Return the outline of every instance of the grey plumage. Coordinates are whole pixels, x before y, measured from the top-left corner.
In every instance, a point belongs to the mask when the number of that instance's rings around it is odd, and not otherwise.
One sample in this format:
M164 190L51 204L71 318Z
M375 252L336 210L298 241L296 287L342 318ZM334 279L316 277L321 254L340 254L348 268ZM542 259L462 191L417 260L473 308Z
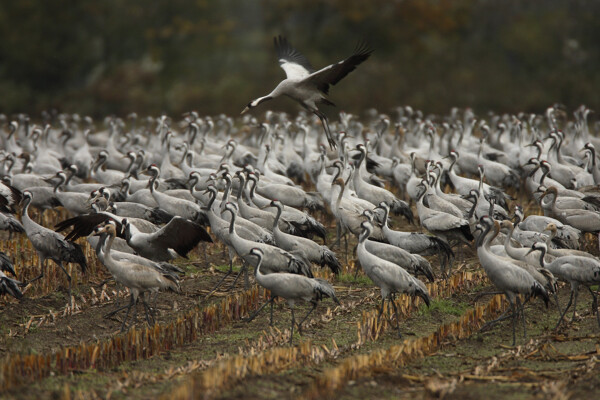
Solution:
M429 307L430 299L426 286L419 280L410 275L408 272L398 265L376 256L368 251L365 244L367 239L371 234L372 226L370 222L366 221L361 224L363 230L359 238L359 242L357 248L357 255L361 265L366 274L381 290L382 302L379 317L383 312L384 304L386 299L390 300L396 314L398 334L401 337L398 312L394 300L394 293L405 293L411 296L420 296Z
M18 299L22 299L23 295L20 289L21 283L15 279L6 276L2 270L0 270L0 296L7 294L12 296Z
M168 289L179 293L180 287L177 278L175 274L165 272L149 266L129 261L118 261L111 256L111 246L116 234L116 225L114 221L108 221L106 225L95 230L94 235L108 234L108 241L105 246L103 262L116 281L129 289L131 293L131 300L128 306L126 315L121 326L121 330L124 330L131 308L136 305L140 294L150 291L157 291L160 289ZM143 296L141 297L146 311L146 317L149 324L150 322L150 309ZM125 307L112 311L112 315Z
M229 233L229 239L237 254L251 265L256 266L256 257L249 256L251 248L259 248L263 253L263 269L268 273L287 272L304 275L309 277L313 276L307 261L284 250L267 244L254 242L244 239L237 235L235 227L237 211L233 203L226 203L226 211L230 212L231 218Z
M454 254L449 244L434 236L425 235L421 233L396 231L389 228L388 223L389 208L386 203L381 203L378 208L384 210L382 231L387 241L391 244L407 251L413 254L417 254L422 256L435 255L437 254L440 260L442 270L445 270L445 266L450 260L454 258Z
M572 255L559 257L549 263L545 263L544 259L547 249L546 243L535 243L531 248L530 252L536 251L540 251L540 263L560 279L569 282L571 289L569 301L558 321L556 327L560 325L567 311L574 301L573 318L575 314L579 292L579 286L583 285L589 290L593 298L592 307L592 312L596 314L599 327L600 327L600 317L598 307L597 295L591 290L590 286L600 284L600 260L591 257L575 256Z
M320 245L309 239L288 234L280 230L278 222L285 206L278 201L274 200L269 204L273 207L277 208L277 214L273 226L273 234L277 246L294 254L297 254L303 258L313 263L323 266L327 266L337 275L340 271L341 267L340 263L335 254L326 246Z
M258 283L270 291L271 297L268 302L259 308L248 320L253 320L263 308L268 304L272 305L275 298L280 297L284 298L290 308L292 314L290 344L293 339L294 326L296 323L294 315L294 308L296 303L302 301L310 302L312 307L307 314L298 324L298 329L301 333L301 325L316 308L319 301L326 297L331 298L335 303L340 304L336 296L334 288L326 281L322 279L308 277L284 272L264 274L261 270L265 254L260 248L252 248L248 255L255 259L256 267L255 272Z
M0 211L0 230L4 230L10 232L23 233L24 229L21 223L17 219L10 215L5 214Z
M500 291L504 292L511 306L512 314L513 338L513 346L516 342L515 326L519 313L524 320L523 308L517 295L521 294L529 296L542 297L547 307L549 300L548 292L525 270L515 265L506 259L497 257L490 251L488 246L494 235L489 235L490 230L494 227L496 234L499 230L499 225L497 221L493 221L487 216L480 218L480 223L485 227L484 231L478 238L477 243L477 253L481 264L490 280Z
M39 256L41 272L39 276L30 281L31 282L38 280L44 276L44 264L47 258L55 261L67 276L69 283L69 303L71 303L71 277L63 266L63 262L79 264L81 269L82 273L86 273L87 265L86 260L80 246L76 243L68 241L61 235L34 222L28 215L28 208L32 199L32 194L28 191L23 192L24 203L22 221L23 219L23 226L28 237Z

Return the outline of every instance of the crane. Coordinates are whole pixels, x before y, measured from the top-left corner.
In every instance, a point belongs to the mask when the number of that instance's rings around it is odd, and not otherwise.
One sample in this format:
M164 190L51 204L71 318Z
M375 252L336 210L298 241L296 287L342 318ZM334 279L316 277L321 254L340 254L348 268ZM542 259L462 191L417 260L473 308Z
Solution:
M255 272L258 283L271 292L271 298L246 320L248 322L252 321L267 304L271 304L271 325L272 323L272 312L273 302L277 297L281 297L285 299L291 311L291 324L290 345L293 341L294 325L298 325L298 332L302 333L301 325L317 307L319 301L326 297L331 298L338 306L340 303L335 294L335 290L327 281L317 278L311 278L306 276L282 272L276 273L262 274L261 267L264 257L264 252L258 248L251 248L249 255L257 258ZM300 301L307 301L311 303L312 307L303 319L298 323L295 322L294 310L295 304Z
M129 303L126 314L121 326L121 331L125 330L127 320L132 307L136 306L141 293L146 315L147 322L150 323L149 313L150 309L144 298L143 294L148 291L156 291L160 289L168 289L176 292L180 292L180 286L174 274L162 272L155 268L137 263L124 261L118 261L113 258L111 254L111 247L116 234L116 223L113 221L109 221L103 226L98 226L92 235L97 236L104 234L108 234L108 242L105 244L103 262L116 281L129 289L131 294ZM137 312L134 308L134 321ZM114 311L119 311L123 308L121 308Z
M32 194L27 190L23 192L23 211L22 220L24 229L26 234L39 256L40 275L29 281L30 284L44 276L44 264L47 259L53 260L63 271L66 275L69 283L68 291L69 297L69 305L72 305L71 292L71 277L65 268L63 262L79 264L82 273L86 273L87 265L86 260L81 248L77 243L65 240L64 236L40 225L35 222L29 217L28 210L30 204L32 200Z
M359 43L356 47L353 55L339 62L315 71L306 57L297 50L282 36L274 37L274 43L280 66L286 73L286 79L280 82L271 93L253 100L243 109L242 114L266 101L283 96L289 97L300 103L303 107L317 116L323 125L326 136L331 149L336 148L336 143L329 129L327 117L318 109L317 104L335 105L324 96L328 94L330 86L336 84L370 56L372 51L365 43Z

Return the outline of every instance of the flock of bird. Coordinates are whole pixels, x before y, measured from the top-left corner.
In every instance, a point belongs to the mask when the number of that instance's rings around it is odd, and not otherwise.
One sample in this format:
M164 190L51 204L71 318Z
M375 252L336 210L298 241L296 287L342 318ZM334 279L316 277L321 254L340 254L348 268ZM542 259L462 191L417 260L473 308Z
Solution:
M176 122L165 116L141 120L133 113L126 120L107 116L102 130L88 117L48 114L36 125L24 114L9 123L1 116L5 128L1 140L0 229L27 236L40 257L39 276L27 282L18 282L9 255L0 254L0 293L22 298L20 288L44 277L45 260L53 260L64 272L71 281L64 263L76 263L85 274L87 261L76 239L85 237L116 282L129 289L132 301L109 315L127 309L120 329L125 330L130 312L141 298L148 324L154 319L154 308L146 300L146 294L167 290L179 291L182 270L169 262L216 240L228 248L230 270L213 290L221 286L232 272L236 256L243 264L233 287L243 272L248 287L250 266L258 283L268 289L272 296L250 319L269 304L279 297L284 298L292 311L291 331L300 326L325 296L339 303L331 283L313 276L314 266L327 267L336 274L342 269L338 253L349 259L348 236L357 237L356 258L363 271L381 291L380 318L389 299L401 334L394 296L399 293L420 297L428 306L431 300L423 279L434 281L436 269L444 277L451 275L453 261L474 245L481 265L492 283L511 303L510 315L515 343L515 327L520 317L525 322L523 304L538 296L548 305L552 294L561 314L559 325L583 286L591 292L599 326L597 295L591 286L600 284L600 259L582 249L584 234L600 234L600 172L595 151L600 141L588 124L589 109L582 106L575 111L573 120L559 106L549 107L545 114L489 115L479 120L471 110L454 109L447 116L425 116L409 107L399 107L393 117L370 110L364 119L344 112L332 125L316 108L311 89L324 93L368 57L370 51L364 46L346 60L314 73L305 59L282 38L276 38L279 59L289 78L267 97L287 95L299 101L318 118L301 112L294 120L284 113L266 112L263 122L248 114L237 121L227 116L203 117L192 111ZM64 207L72 217L53 227L42 226L28 215L30 206L43 210ZM390 228L390 211L412 225L418 221L425 234ZM557 281L569 282L572 296L564 310L558 305ZM332 217L336 224L336 241L327 247L327 228L315 215ZM544 215L527 215L514 199L517 194L527 202L538 203ZM293 306L302 300L313 304L308 314L297 324ZM261 97L248 105L251 109L266 100Z
M596 177L595 137L589 131L586 108L577 109L571 122L559 108L550 108L545 115L495 115L479 123L470 110L455 110L446 117L424 118L420 112L400 107L394 128L388 115L375 114L364 122L344 112L334 126L336 147L333 151L322 144L324 131L317 121L302 113L292 122L287 115L268 112L263 123L248 115L238 124L226 116L200 118L194 111L175 125L165 116L140 124L133 114L129 124L117 118L106 118L107 129L93 132L90 120L63 114L39 127L30 123L26 115L10 123L3 138L2 181L0 185L1 228L14 234L25 233L40 257L39 276L25 283L17 280L9 256L1 254L0 292L21 298L21 287L43 277L46 260L53 260L69 277L64 263L77 263L85 274L86 258L75 240L85 236L114 279L132 293L127 310L121 329L125 329L130 311L141 298L149 322L155 316L144 295L166 289L179 291L180 269L169 262L185 255L200 243L221 242L229 249L230 269L218 286L231 274L236 255L242 262L246 285L249 281L248 267L253 267L256 281L271 291L270 305L277 296L287 299L294 322L293 307L299 301L317 302L327 296L338 302L332 284L312 276L314 266L326 267L337 274L342 264L337 254L352 258L347 236L357 237L356 259L365 273L381 291L382 306L387 299L395 309L394 294L403 292L430 302L428 291L421 279L434 280L437 269L442 276L449 276L454 259L472 245L493 285L510 300L514 335L516 320L523 317L523 303L539 295L547 304L557 290L557 279L571 285L571 300L561 312L561 319L576 300L580 286L588 288L597 309L596 292L589 287L600 283L600 260L581 248L584 234L600 232L600 192ZM30 217L30 206L42 210L63 206L72 216L53 227L43 227ZM418 220L425 233L403 231L389 227L390 211L410 224ZM526 215L507 192L538 203L544 215ZM337 225L336 242L325 246L327 229L315 216L329 214Z

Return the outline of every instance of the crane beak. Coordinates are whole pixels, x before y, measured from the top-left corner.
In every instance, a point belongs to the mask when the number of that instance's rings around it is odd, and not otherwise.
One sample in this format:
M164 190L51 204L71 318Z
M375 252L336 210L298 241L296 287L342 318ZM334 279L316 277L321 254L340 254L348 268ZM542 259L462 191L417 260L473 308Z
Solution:
M240 114L241 115L245 114L248 110L249 112L249 107L246 106L242 111Z

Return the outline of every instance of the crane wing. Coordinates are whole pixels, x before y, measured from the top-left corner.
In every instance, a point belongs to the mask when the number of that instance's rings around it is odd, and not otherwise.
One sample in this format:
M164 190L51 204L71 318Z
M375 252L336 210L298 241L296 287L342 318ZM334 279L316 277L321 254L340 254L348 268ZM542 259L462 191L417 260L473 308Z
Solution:
M369 58L373 50L364 42L359 42L357 45L353 55L335 64L332 64L320 70L310 74L303 82L315 85L323 93L328 94L330 85L334 85L355 69L360 64Z
M117 229L118 237L122 237L122 228L121 219L115 219L110 215L100 212L101 213L96 213L81 215L65 220L56 224L55 229L56 232L61 232L71 227L74 229L65 237L66 240L73 241L79 238L88 236L93 232L95 227L100 224L113 219L117 225Z
M174 249L180 255L184 257L190 251L201 241L212 242L212 239L203 227L195 223L181 217L174 217L170 222L153 235L152 241L160 244L160 246Z
M286 73L287 78L292 79L302 79L309 76L314 70L307 58L297 50L293 48L286 38L281 36L274 37L274 44L280 66Z

